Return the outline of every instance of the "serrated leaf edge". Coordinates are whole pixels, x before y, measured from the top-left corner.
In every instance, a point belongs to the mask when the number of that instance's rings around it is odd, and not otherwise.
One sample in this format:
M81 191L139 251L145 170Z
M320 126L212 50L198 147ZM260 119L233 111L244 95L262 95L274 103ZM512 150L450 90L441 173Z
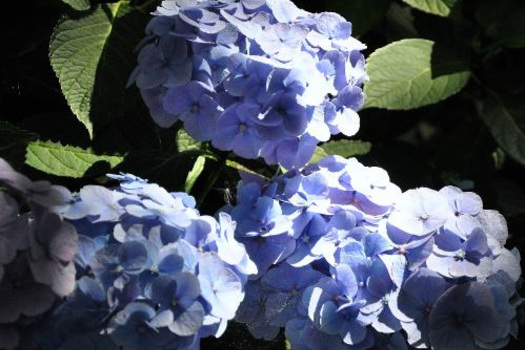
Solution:
M395 108L387 106L369 105L370 98L367 98L366 91L366 87L367 83L365 81L365 85L363 91L365 103L361 110L369 108L378 108L390 110L411 110L437 103L446 99L454 95L460 91L464 87L468 81L468 78L465 84L457 89L452 90L452 92L447 96L439 98L436 102L428 103L421 105L417 107L403 107L405 108L395 107ZM395 44L410 42L425 42L435 44L435 42L431 40L418 38L407 38L409 39L404 39L393 42L375 50L366 60L365 71L368 71L369 67L369 63L370 59L376 55L387 49L391 46ZM416 77L429 71L430 68L417 74ZM466 74L470 77L471 73L469 70L464 72L460 72ZM380 98L376 98L372 100L372 101L381 99Z
M46 169L51 167L39 157L35 152L31 150L31 146L40 147L50 150L54 150L72 153L82 161L86 163L90 163L90 160L83 159L81 155L88 155L93 157L110 158L121 158L119 162L113 165L108 159L100 159L100 161L106 161L113 169L124 160L125 155L119 155L115 154L111 155L105 154L95 154L92 148L84 149L80 147L68 145L64 145L60 142L38 140L30 142L29 143L26 148L26 155L25 153L26 164L38 170ZM49 154L55 158L58 162L73 173L79 173L81 177L84 173L80 174L79 169L72 168L68 165L62 162L56 155L49 151ZM35 160L41 164L39 168L27 163L27 159L32 155ZM61 175L56 176L74 177L75 176ZM57 175L51 172L46 172L55 175Z

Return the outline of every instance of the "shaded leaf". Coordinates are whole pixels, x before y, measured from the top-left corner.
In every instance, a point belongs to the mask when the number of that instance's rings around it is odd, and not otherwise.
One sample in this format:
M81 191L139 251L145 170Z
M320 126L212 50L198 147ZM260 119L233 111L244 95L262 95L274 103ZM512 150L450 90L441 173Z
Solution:
M364 164L371 166L377 166L387 170L391 181L397 185L403 190L419 187L426 187L435 188L436 184L434 179L435 171L431 166L429 157L421 147L396 140L390 140L384 143L375 143L370 152L358 160Z
M490 130L494 138L501 148L506 151L509 155L521 164L525 165L525 105L524 101L525 95L524 91L514 96L501 96L493 91L489 91L488 95L478 103L478 107L480 115Z
M403 6L395 2L391 2L391 4L387 12L386 17L389 27L386 34L390 39L392 41L404 38L411 37L419 37L418 32L414 25L415 16L412 13L412 8L407 6ZM391 39L396 38L398 39Z
M22 129L17 126L6 121L0 120L0 151L5 147L10 146L11 144L27 142L36 139L37 135L29 131Z
M62 91L72 111L85 126L92 137L94 130L124 115L127 109L132 108L132 104L126 103L126 83L135 65L135 57L134 50L137 44L142 39L146 16L142 13L132 8L127 1L122 1L112 4L103 4L98 6L89 14L78 19L67 16L60 20L51 39L50 48L50 58L51 64L59 80Z
M79 122L74 116L69 113L51 113L40 113L26 117L17 124L23 129L28 130L38 135L38 139L44 140L59 141L65 144L77 146L82 148L86 148L90 146L89 135L82 123Z
M402 0L402 1L419 10L429 13L445 17L451 15L459 4L461 0Z
M498 1L500 0L487 0L480 3L476 11L476 18L485 28L486 33L501 45L511 48L518 48L525 47L525 5L522 1L516 0Z
M59 143L36 141L30 143L26 150L26 163L30 166L46 173L61 176L79 178L84 176L86 172L96 166L101 166L100 162L106 163L107 167L105 168L106 172L123 162L123 157L119 156L99 155L94 154L91 149L84 149L77 147L63 145Z
M398 110L412 109L436 103L456 93L465 86L470 76L467 62L454 56L445 48L429 40L419 39L404 39L390 44L377 50L368 58L367 69L370 81L365 84L365 90L366 100L365 107L377 107Z
M183 191L186 183L186 177L193 167L198 157L202 155L202 151L192 150L179 153L172 153L160 152L157 150L137 150L127 154L123 162L118 168L122 171L132 173L140 177L148 179L151 183L156 183L172 191Z
M38 135L22 129L6 121L0 121L0 156L16 166L21 165L17 163L23 163L24 155L24 149L29 142L36 139Z
M321 148L328 154L334 155L338 155L346 158L355 156L360 155L364 155L371 151L372 144L369 142L365 142L357 140L344 140L340 140L330 141L322 145Z
M482 188L485 184L489 184L496 175L496 170L494 160L492 153L496 147L494 140L485 126L476 119L462 122L458 121L446 132L446 136L437 134L434 138L428 141L436 146L436 153L432 160L434 168L435 174L439 174L439 176L444 185L453 185L461 188L465 190L470 190L474 189L477 191Z
M328 8L332 11L339 13L352 23L352 35L358 37L364 34L383 18L390 5L390 0L348 0L344 1L334 0L330 0L326 2Z
M439 43L444 44L453 51L456 56L462 57L466 60L469 59L473 48L479 45L479 38L480 34L478 26L470 21L461 18L451 17L442 17L424 13L420 13L414 20L414 24L418 32L420 37Z

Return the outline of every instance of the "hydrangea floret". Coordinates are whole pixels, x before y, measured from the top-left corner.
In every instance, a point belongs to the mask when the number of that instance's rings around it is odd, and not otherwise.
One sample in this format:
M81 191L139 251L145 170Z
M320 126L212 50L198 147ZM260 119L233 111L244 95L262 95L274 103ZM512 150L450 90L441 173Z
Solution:
M330 140L330 136L341 133L351 137L359 130L359 118L357 112L363 103L362 82L368 78L364 70L364 58L360 51L367 47L351 36L352 25L337 13L310 13L300 9L288 0L250 0L234 1L168 0L161 3L146 29L147 36L144 40L138 58L138 65L130 79L138 86L155 122L162 127L168 127L181 119L187 132L197 140L210 141L218 149L232 151L244 158L263 157L268 164L279 163L287 169L304 167L313 154L316 144Z
M438 191L427 188L418 188L402 192L389 178L384 169L364 166L355 159L330 156L300 171L293 170L269 180L247 176L239 183L236 205L225 209L238 221L236 236L245 245L249 255L258 266L258 275L247 283L253 293L246 295L237 314L237 321L246 322L255 338L272 339L277 335L276 328L283 327L293 349L370 349L374 347L404 349L409 347L440 349L483 349L504 347L512 336L517 337L516 307L522 302L516 288L521 276L519 251L505 248L508 233L505 220L497 211L484 209L479 195L449 185Z

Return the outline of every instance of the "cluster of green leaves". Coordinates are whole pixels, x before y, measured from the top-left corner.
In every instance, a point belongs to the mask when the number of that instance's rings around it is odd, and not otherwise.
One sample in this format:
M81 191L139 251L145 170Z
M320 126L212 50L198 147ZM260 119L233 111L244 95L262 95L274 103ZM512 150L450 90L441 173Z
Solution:
M366 104L361 113L361 127L358 140L339 137L318 147L312 163L328 154L359 157L364 164L381 166L389 172L393 181L405 189L421 186L439 187L450 183L480 193L488 206L500 210L508 217L511 233L511 245L525 248L525 201L525 8L523 0L331 0L321 1L294 0L299 6L314 12L329 11L339 12L353 23L354 35L368 45L367 71L370 79L365 84ZM136 87L124 88L136 62L136 47L142 38L151 12L161 0L30 0L8 2L2 12L8 16L19 15L16 25L5 30L5 53L0 59L0 155L33 178L46 178L75 190L86 183L105 183L104 173L121 171L133 173L174 190L192 192L204 213L212 213L225 203L239 178L238 169L269 177L279 170L258 160L246 161L193 140L177 125L166 130L154 125ZM256 345L238 338L246 331L234 328L220 341L234 350ZM277 343L256 343L257 350L283 347L283 337ZM522 343L512 343L511 347L519 349Z

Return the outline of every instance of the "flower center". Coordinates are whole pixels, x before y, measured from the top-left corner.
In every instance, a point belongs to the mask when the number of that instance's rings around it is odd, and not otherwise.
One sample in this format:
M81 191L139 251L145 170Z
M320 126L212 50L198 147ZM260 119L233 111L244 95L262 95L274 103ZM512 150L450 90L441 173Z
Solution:
M460 261L465 259L466 255L466 252L463 250L461 250L456 254L455 259Z
M137 332L142 335L146 334L147 332L147 328L145 326L141 325L137 327Z
M197 103L193 103L190 109L190 111L193 115L194 114L198 112L199 112L200 108L200 105Z

